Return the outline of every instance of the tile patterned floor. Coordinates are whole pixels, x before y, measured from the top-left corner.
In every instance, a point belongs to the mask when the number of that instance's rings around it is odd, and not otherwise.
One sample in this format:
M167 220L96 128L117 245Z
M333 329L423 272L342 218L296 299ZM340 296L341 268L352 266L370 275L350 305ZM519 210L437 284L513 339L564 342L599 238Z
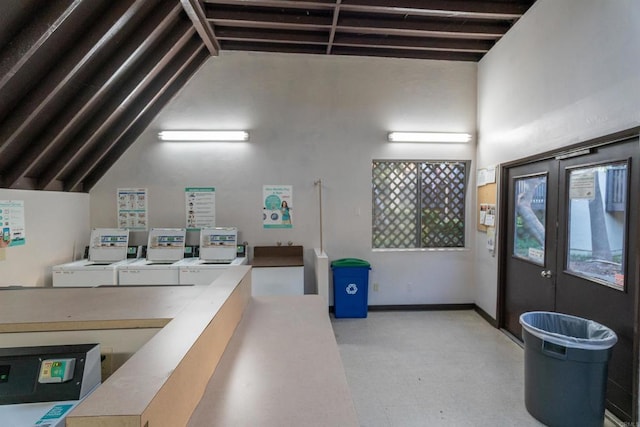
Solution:
M490 325L474 311L440 311L374 312L365 319L331 319L361 426L367 427L458 426L488 427L513 426L543 426L526 411L524 404L524 350L504 334ZM607 420L605 427L616 425Z

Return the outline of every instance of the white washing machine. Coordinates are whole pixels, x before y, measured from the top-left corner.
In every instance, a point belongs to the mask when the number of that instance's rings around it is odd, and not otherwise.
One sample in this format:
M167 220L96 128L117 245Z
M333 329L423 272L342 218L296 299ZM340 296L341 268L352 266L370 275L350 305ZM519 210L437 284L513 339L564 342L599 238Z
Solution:
M147 259L139 259L134 262L120 266L117 270L119 286L166 285L179 285L179 261L173 262L167 262L151 261Z
M52 267L53 287L92 287L104 285L118 285L117 267L132 263L133 259L127 259L129 230L97 228L91 231L88 254L89 258L59 265Z
M111 263L97 263L84 259L69 263L55 266L52 269L53 287L93 287L109 285L118 285L118 268L128 265L136 261L136 259L128 259Z
M237 257L237 228L233 227L205 227L200 230L200 239L199 258L191 259L186 259L181 261L179 269L179 280L181 285L192 285L205 286L210 284L222 274L230 266L246 264L248 260L244 257Z
M178 262L182 260L184 256L186 229L160 228L152 228L149 233L147 249L147 258L138 260L129 264L123 265L117 268L118 276L118 282L119 286L179 285L179 269Z
M198 258L191 258L185 259L179 262L179 285L185 285L206 286L210 284L216 279L225 271L230 267L240 265L247 264L247 257L236 257L233 261L225 263L214 263Z

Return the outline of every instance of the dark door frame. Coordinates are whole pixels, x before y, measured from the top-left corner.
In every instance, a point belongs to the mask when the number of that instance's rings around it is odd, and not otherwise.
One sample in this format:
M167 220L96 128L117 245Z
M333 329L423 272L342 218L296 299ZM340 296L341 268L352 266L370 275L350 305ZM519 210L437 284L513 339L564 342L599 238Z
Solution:
M498 277L498 287L496 317L498 327L504 330L505 320L506 261L508 255L505 250L508 246L507 237L507 230L508 194L504 193L509 190L507 169L533 162L553 158L565 158L584 151L636 138L639 140L638 148L640 151L640 126L589 140L558 149L501 164L499 170L499 189L498 224ZM634 303L634 323L633 327L634 333L633 358L633 394L637 396L639 388L640 338L640 290L636 294L636 299ZM628 267L636 270L636 277L640 277L640 248L636 247L634 264ZM633 402L633 422L639 422L639 408L637 399ZM636 174L640 173L640 165L632 165L632 173ZM636 224L634 229L640 242L640 224ZM630 224L630 232L634 232L633 224Z

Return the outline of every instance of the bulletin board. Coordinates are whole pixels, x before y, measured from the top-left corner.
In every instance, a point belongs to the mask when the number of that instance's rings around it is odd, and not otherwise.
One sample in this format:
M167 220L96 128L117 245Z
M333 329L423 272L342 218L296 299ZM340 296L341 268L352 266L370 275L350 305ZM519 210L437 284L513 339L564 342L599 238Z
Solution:
M482 186L477 187L477 208L476 212L477 220L477 227L478 231L485 232L487 231L488 226L484 224L481 220L481 205L493 205L495 210L497 198L497 183L489 183Z

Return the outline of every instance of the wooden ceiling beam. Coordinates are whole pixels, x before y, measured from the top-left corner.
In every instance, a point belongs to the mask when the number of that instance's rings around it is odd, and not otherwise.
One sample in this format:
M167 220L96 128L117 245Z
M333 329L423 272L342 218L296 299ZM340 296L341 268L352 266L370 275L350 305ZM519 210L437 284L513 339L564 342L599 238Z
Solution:
M224 43L225 49L237 51L248 51L271 52L291 53L312 54L326 54L326 49L324 45L314 44L284 43L286 42L277 43L273 42L262 43L252 42L244 42L228 41Z
M80 6L83 0L65 0L67 1L48 2L45 7L39 8L39 12L31 23L21 31L13 42L9 44L0 61L0 90L4 89L10 80L19 73L23 68L37 53L50 40L56 36L58 32Z
M331 28L331 24L307 24L278 22L256 21L241 21L233 20L213 19L212 22L217 26L224 26L228 28L233 28L269 30L301 31L324 31L329 32Z
M452 1L448 0L343 0L343 5L345 9L361 12L366 12L434 16L501 20L511 20L520 18L535 0L527 1L461 0Z
M430 50L414 50L400 49L378 48L346 47L335 45L333 51L333 55L362 56L384 57L397 58L407 58L437 60L444 60L463 61L476 62L482 57L483 53L467 52L462 52Z
M227 23L236 22L246 26L261 25L272 25L276 28L278 25L317 26L325 26L330 28L332 23L333 15L331 10L303 10L293 9L287 10L263 8L251 8L226 7L213 10L209 8L207 10L207 19L217 25L217 22Z
M115 76L110 83L114 90L104 94L100 101L100 110L95 114L87 118L81 131L66 143L57 156L51 158L49 162L44 164L37 173L40 187L44 189L55 179L60 179L64 181L65 172L77 163L86 162L85 158L93 151L101 148L100 141L104 134L108 133L110 128L116 126L119 120L126 120L123 114L130 105L134 104L139 96L146 88L180 52L194 37L195 31L192 26L181 25L177 27L169 35L165 34L161 45L151 51L147 50L142 62L126 69L126 74Z
M217 56L220 50L220 46L217 40L214 32L204 10L203 6L199 0L180 0L183 7L187 15L193 23L194 27L212 56Z
M276 42L311 44L327 44L328 40L328 32L324 31L320 32L281 30L255 29L247 28L223 27L217 26L216 31L218 40L222 42L229 40L233 41L260 42Z
M387 36L344 34L339 34L334 41L334 45L339 46L382 48L401 49L431 50L486 53L494 44L493 40L483 40L452 38L418 37L407 37Z
M369 13L434 16L485 19L511 20L520 18L534 2L534 0L527 1L461 0L452 1L448 0L341 0L339 7L348 10ZM323 10L332 9L338 6L335 0L317 1L265 0L204 0L205 9L210 8L214 9L226 6L241 6L245 8L270 8L284 10Z
M333 13L333 17L330 34L328 43L327 45L326 54L331 54L332 45L335 37L336 31L337 26L339 19L341 0L336 0L335 7Z
M335 0L327 0L323 2L317 1L306 1L302 0L298 1L284 0L204 0L204 5L205 9L210 8L214 9L221 6L232 6L255 7L263 7L283 9L319 10L331 10L335 5Z
M180 72L199 51L204 49L204 45L198 36L193 31L187 42L176 46L167 53L145 80L140 83L128 101L120 106L108 125L101 129L90 149L85 151L79 161L74 163L73 167L60 176L61 180L65 182L65 191L74 191L91 171L100 164L102 160L112 149L121 136L143 111L147 110L162 90L166 89L169 82L177 78Z
M429 29L401 28L383 28L375 26L367 26L360 22L361 25L342 25L338 28L341 33L366 34L368 35L418 37L452 38L486 40L498 40L502 34L497 32L486 32L480 33L473 31L459 28L457 29L435 28Z
M0 159L6 158L6 151L12 144L9 140L10 133L24 122L19 118L14 120L16 111L23 103L25 95L30 93L38 84L46 84L46 77L59 62L61 53L69 49L70 41L76 41L83 28L75 22L91 21L95 15L102 12L103 2L98 1L91 5L87 2L77 1L44 2L41 9L19 34L15 35L12 41L2 53L0 60Z
M120 47L125 35L130 33L131 27L127 31L127 26L139 28L139 23L146 15L146 11L154 5L146 0L138 0L132 6L121 8L127 2L120 2L120 6L111 8L109 13L117 13L118 18L104 19L111 26L103 32L97 31L100 37L90 36L85 37L90 41L91 49L80 49L80 56L76 58L73 51L69 54L70 58L64 57L59 68L51 74L51 79L44 82L32 94L33 101L26 116L18 109L15 119L21 119L22 123L7 140L7 144L15 143L16 148L5 154L5 162L0 163L6 170L5 174L6 179L5 184L9 187L14 187L20 177L24 175L43 157L51 157L51 150L58 144L68 138L81 123L88 112L96 108L95 104L100 102L101 95L90 97L87 92L99 92L103 84L94 80L82 87L79 82L86 82L87 74L95 72L97 65L105 62L105 58L115 59L110 56L119 49L118 54L128 52ZM17 143L28 139L31 144L22 144L19 148ZM57 79L54 73L58 71L65 74ZM127 39L132 43L136 43L138 36ZM150 19L147 25L158 24L154 19ZM73 66L65 67L64 62L72 62ZM74 104L82 103L74 109ZM139 29L137 34L144 35ZM97 39L91 42L92 37Z
M88 192L138 138L142 134L157 115L185 84L198 69L211 55L202 47L193 54L190 61L186 61L174 76L156 89L153 97L115 141L108 153L87 173L83 181L73 188L77 190L81 184L83 191Z
M245 9L252 8L259 8L265 10L272 9L276 11L312 11L331 10L338 7L346 11L381 14L427 16L435 17L498 20L518 20L535 1L526 1L458 0L454 1L446 0L341 0L338 5L336 0L324 2L312 1L268 0L204 0L205 10L209 9L213 11L222 9L226 6L240 6Z
M343 12L338 25L338 29L350 28L356 31L361 28L369 30L375 29L381 31L395 32L438 33L455 35L456 34L464 34L473 37L499 37L504 35L511 25L507 23L477 21L479 20L452 19L442 20L444 19L416 17L390 18L388 17L382 18L372 15L355 14Z

